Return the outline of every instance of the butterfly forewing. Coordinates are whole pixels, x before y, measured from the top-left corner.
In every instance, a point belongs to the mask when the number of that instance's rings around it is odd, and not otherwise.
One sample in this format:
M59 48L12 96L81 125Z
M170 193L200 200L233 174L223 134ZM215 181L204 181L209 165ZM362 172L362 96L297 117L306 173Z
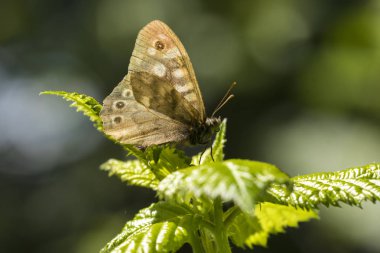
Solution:
M198 119L191 116L193 115L197 115L197 112L193 106L186 101L183 101L183 98L177 90L173 89L172 85L162 78L150 74L146 72L130 72L131 81L135 99L148 108L152 109L157 112L167 115L172 119L186 124L187 125L196 125ZM149 86L149 89L146 87Z
M129 72L131 75L131 83L134 88L134 74L139 75L139 73L144 72L166 81L166 85L178 92L181 97L175 98L175 104L185 108L184 114L188 114L184 117L195 119L200 122L205 121L205 110L202 98L192 65L188 56L182 44L174 33L167 25L160 21L152 21L139 32L129 66ZM150 83L146 83L146 89L152 89ZM150 104L144 104L153 109L156 109ZM151 100L156 99L153 97L149 97ZM170 111L166 115L171 116Z

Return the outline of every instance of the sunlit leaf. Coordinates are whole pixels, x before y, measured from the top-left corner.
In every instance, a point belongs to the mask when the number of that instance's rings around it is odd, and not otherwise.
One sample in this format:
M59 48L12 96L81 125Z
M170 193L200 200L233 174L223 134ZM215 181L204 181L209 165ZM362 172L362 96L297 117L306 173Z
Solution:
M189 242L188 230L192 225L192 215L186 209L174 204L170 204L166 202L161 202L159 203L153 204L149 207L141 210L131 221L127 222L121 233L119 234L102 249L101 253L115 253L166 252L173 252L179 249L184 243Z
M248 212L252 211L255 202L261 198L265 193L265 191L270 184L274 182L282 183L287 181L288 177L274 166L266 163L234 159L221 162L209 163L180 170L171 174L161 181L158 187L158 192L161 197L179 199L188 199L193 195L198 197L202 196L206 196L213 199L220 196L224 201L232 201L243 210Z
M186 168L190 166L190 158L186 156L184 152L172 146L168 145L162 146L152 146L147 148L145 152L145 156L147 160L149 165L152 170L160 180L164 178L171 173L179 169Z
M108 138L114 142L122 146L124 150L128 152L128 155L131 155L135 157L141 161L142 162L147 163L147 160L145 156L144 151L132 145L128 144L122 144L117 142L119 141L114 140L109 136L106 137Z
M159 181L149 167L144 163L137 160L129 161L122 161L114 159L109 159L106 163L102 164L100 168L108 172L110 176L115 175L119 177L122 181L127 183L131 185L135 185L150 188L155 190L157 187Z
M251 248L255 245L266 246L270 234L284 233L286 227L298 227L298 223L308 221L311 219L318 219L318 214L314 211L309 211L289 206L280 205L266 202L256 205L254 216L248 215L242 212L235 216L235 218L230 226L228 231L234 244L240 247L247 246Z
M282 185L273 185L268 191L281 202L287 204L307 208L317 208L319 204L338 206L340 202L360 207L363 201L373 201L380 200L380 164L373 164L357 167L335 172L317 173L295 177L291 179L294 187L290 188L285 187Z
M71 93L63 91L45 91L40 93L40 94L45 95L54 95L59 96L66 100L72 102L69 107L75 107L77 111L83 112L83 114L89 117L92 122L94 122L94 126L100 131L104 131L103 130L102 122L99 116L99 114L102 108L102 105L98 103L95 99L89 96L82 94L77 93L75 92Z

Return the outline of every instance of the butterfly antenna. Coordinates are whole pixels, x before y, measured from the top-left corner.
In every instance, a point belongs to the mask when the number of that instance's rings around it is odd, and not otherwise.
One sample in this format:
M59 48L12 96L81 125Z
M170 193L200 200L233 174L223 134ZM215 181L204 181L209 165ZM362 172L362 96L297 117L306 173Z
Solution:
M234 97L234 96L235 95L231 94L231 90L238 84L235 82L233 82L229 88L224 96L216 107L214 111L211 116L211 117L215 117L214 116L228 101Z

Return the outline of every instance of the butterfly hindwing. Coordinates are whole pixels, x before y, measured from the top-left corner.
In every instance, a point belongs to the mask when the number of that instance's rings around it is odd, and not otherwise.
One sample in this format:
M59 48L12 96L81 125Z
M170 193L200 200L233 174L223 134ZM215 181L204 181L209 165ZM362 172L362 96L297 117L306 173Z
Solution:
M130 77L128 74L103 102L103 108L100 114L102 119L105 133L121 143L130 144L146 147L151 145L172 142L180 142L188 137L188 131L187 126L177 121L175 121L163 114L149 109L140 103L136 101L130 81Z
M152 21L139 32L129 66L129 72L131 76L136 75L141 75L142 71L149 75L153 75L166 82L160 82L161 84L165 83L168 88L173 89L180 95L174 98L174 103L185 109L182 113L185 118L190 118L202 123L205 119L205 110L202 98L192 65L188 56L182 44L174 33L167 25L160 21ZM144 89L151 90L153 88L148 81L145 85ZM131 85L135 86L134 78L131 78ZM149 108L156 110L151 103ZM171 117L170 110L165 114Z

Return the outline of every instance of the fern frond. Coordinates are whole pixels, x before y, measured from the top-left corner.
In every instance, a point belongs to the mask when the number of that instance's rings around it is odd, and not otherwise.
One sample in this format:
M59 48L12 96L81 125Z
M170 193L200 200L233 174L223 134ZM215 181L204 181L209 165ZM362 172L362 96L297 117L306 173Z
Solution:
M252 211L255 202L263 197L268 186L273 182L284 183L289 178L274 166L266 163L256 162L245 160L232 159L221 162L209 163L180 170L169 175L159 183L158 190L159 197L170 199L184 200L195 196L199 197L204 196L214 199L220 197L225 201L232 201L242 209L247 212Z
M376 163L372 163L364 166L357 167L335 172L321 173L317 173L295 177L290 180L293 182L293 187L289 188L282 185L274 185L267 191L282 203L305 208L317 208L320 203L326 206L339 206L340 203L361 207L362 201L373 201L380 200L380 164Z
M77 93L75 92L71 93L63 91L45 91L40 93L40 95L54 95L59 96L66 100L72 102L69 107L75 107L77 111L79 111L90 118L91 121L94 122L94 125L97 129L98 130L102 132L103 130L102 122L99 116L99 114L102 108L102 105L97 102L94 98L86 95Z
M133 185L150 188L156 190L159 181L146 164L137 160L129 161L122 161L114 159L110 159L99 167L103 170L108 171L109 176L115 175L119 177L122 181L128 184Z

